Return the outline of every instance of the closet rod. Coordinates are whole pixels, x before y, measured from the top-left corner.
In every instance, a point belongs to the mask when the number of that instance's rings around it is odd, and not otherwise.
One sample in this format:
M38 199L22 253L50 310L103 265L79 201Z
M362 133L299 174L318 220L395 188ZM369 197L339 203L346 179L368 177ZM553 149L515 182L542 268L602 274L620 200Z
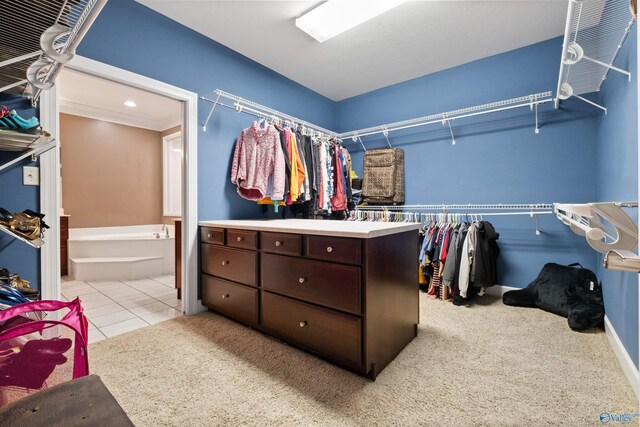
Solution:
M453 204L427 205L418 204L414 205L382 206L373 206L369 205L361 206L356 206L356 210L386 210L390 211L417 210L421 210L425 211L432 210L448 211L453 210L523 210L530 212L524 212L521 214L529 214L533 211L549 210L553 210L554 206L553 204L465 204Z
M275 117L280 119L283 121L287 121L298 124L311 129L317 132L323 133L333 137L337 135L335 132L314 124L271 108L218 89L213 92L219 100L220 97L233 101L234 105L232 108L239 112L246 110L262 115L264 117ZM220 103L219 101L200 96L200 99L213 104L212 112L216 105L230 106ZM209 116L203 127L206 128L211 116Z
M525 107L529 107L533 110L534 106L555 101L553 100L551 91L547 91L522 97L475 106L448 112L436 114L408 120L351 131L336 135L342 139L369 136L377 134L385 134L389 132L438 123L442 124L446 124L454 120Z

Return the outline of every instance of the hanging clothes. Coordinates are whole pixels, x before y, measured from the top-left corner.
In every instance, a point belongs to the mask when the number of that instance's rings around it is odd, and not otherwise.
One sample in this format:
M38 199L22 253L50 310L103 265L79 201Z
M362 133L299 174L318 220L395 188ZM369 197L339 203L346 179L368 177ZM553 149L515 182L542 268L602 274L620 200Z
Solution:
M273 125L268 125L263 129L255 121L252 126L242 131L236 143L232 164L231 177L231 182L237 186L237 191L240 196L248 200L256 201L268 196L275 200L283 200L285 180L285 163L280 141L280 136Z
M333 195L331 198L331 209L334 211L346 211L347 209L345 191L345 181L342 162L340 154L340 147L336 146L332 150L332 166L335 173L334 190Z

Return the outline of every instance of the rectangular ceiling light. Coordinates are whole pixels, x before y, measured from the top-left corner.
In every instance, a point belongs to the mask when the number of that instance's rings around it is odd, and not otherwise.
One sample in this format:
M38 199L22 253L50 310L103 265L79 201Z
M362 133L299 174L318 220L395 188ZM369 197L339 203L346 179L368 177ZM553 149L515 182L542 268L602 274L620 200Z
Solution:
M302 16L296 19L296 26L307 33L319 42L323 42L354 27L388 11L408 0L329 0Z

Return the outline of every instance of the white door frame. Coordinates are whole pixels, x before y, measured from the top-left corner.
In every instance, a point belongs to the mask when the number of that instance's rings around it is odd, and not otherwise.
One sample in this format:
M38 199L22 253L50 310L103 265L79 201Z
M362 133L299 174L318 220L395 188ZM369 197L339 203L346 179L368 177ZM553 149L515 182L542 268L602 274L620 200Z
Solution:
M169 200L171 199L169 186L168 183L169 159L168 154L168 145L173 139L182 138L182 131L178 131L163 137L162 138L163 166L163 217L181 217L182 215L180 211L171 211L168 205L170 204ZM182 206L175 208L181 210ZM181 146L184 145L181 140Z
M183 313L189 315L206 310L197 297L198 269L198 232L197 145L198 133L197 120L198 94L131 72L80 56L77 56L67 64L66 68L171 98L183 102L183 149L182 186L183 192L182 251L183 255L182 272L182 291ZM41 178L40 195L41 211L52 224L59 224L60 206L60 179L59 147L57 147L40 157ZM47 236L48 243L41 248L41 293L43 299L60 299L60 246L59 227L55 226ZM55 88L43 92L40 103L41 125L55 137L59 135L59 118L58 95Z

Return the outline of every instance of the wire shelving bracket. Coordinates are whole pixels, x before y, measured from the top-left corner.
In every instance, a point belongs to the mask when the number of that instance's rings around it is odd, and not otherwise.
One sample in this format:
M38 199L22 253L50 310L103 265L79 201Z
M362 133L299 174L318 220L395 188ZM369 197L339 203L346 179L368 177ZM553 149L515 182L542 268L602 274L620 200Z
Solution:
M554 211L558 219L570 227L573 232L586 238L587 243L596 251L605 255L603 262L604 268L640 273L640 256L630 251L636 249L638 244L638 229L634 220L622 208L638 208L638 202L599 202L597 203L571 204L554 204Z
M555 102L555 108L559 107L560 101L574 97L602 110L606 113L606 108L583 97L582 95L599 91L610 70L624 74L631 80L630 72L617 67L613 64L635 20L630 11L628 0L569 0L557 89L557 96Z
M105 4L107 0L53 0L45 2L7 1L2 3L2 29L4 37L0 40L0 92L8 92L31 98L32 103L36 103L42 91L50 88L65 64L73 57L76 48Z

